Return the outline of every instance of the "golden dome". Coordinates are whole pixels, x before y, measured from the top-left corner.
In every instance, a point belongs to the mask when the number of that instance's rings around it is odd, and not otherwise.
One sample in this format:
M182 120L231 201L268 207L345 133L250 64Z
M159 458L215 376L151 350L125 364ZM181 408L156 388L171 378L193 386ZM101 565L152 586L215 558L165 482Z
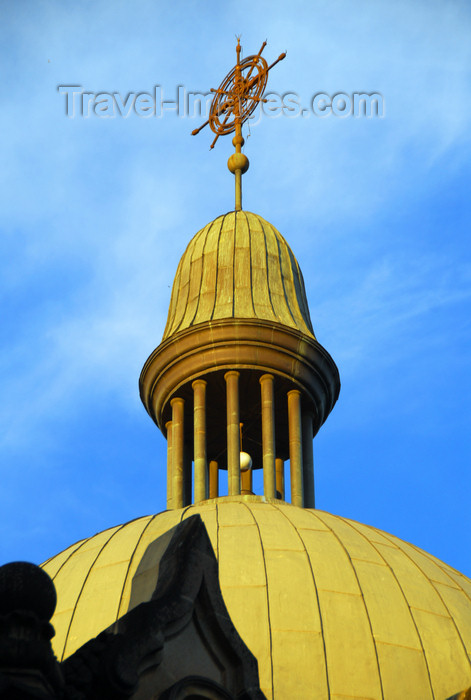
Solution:
M42 565L54 580L58 595L57 609L52 622L56 630L54 649L59 659L66 657L137 604L150 598L158 575L158 562L141 577L138 595L132 579L148 545L185 517L198 513L202 516L219 562L219 580L227 608L240 635L258 659L261 687L268 698L326 700L332 698L407 700L442 700L470 685L471 619L471 581L434 557L386 532L320 511L300 508L278 501L266 502L260 497L240 496L215 499L195 506L144 517L78 542Z
M296 259L284 238L272 225L259 216L245 211L233 211L214 220L196 234L190 242L180 261L173 286L167 323L163 337L163 341L175 333L204 322L235 318L272 321L295 329L314 337L307 303L302 274Z

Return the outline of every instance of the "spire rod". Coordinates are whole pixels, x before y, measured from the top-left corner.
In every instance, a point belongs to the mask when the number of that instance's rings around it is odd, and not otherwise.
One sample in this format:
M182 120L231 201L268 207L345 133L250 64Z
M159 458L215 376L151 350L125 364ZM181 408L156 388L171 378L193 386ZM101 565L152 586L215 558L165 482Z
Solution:
M235 176L235 210L239 212L242 208L242 175L248 170L249 160L241 151L244 141L242 134L242 125L253 113L260 102L266 102L263 96L267 83L269 70L286 57L286 53L282 53L270 66L261 54L268 42L264 41L258 53L244 59L240 57L241 51L240 38L238 36L236 50L237 59L235 65L222 82L218 89L210 89L215 94L210 107L209 119L198 128L192 131L193 136L198 134L207 124L216 135L209 149L214 148L219 136L235 132L232 142L236 151L229 157L228 168Z

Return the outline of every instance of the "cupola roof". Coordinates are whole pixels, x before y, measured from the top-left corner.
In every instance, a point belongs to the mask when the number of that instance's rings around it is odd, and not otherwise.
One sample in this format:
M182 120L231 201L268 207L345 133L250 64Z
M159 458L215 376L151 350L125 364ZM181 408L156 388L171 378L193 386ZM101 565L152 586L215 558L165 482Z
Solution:
M165 340L176 333L201 323L225 319L249 319L275 322L314 337L301 270L292 250L276 228L260 216L246 211L233 211L215 219L198 232L190 242L180 261L173 286L167 323L163 338Z

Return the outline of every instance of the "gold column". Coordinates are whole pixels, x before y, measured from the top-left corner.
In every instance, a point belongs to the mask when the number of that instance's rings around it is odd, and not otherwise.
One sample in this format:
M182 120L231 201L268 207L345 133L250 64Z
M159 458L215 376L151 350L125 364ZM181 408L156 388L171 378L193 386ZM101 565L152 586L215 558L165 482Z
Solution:
M269 374L265 374L260 378L261 390L262 418L262 435L263 469L264 495L268 498L276 498L276 482L275 459L275 423L274 400L274 377Z
M207 466L206 443L206 380L198 379L191 384L194 392L194 471L195 475L194 496L195 503L205 500L207 497Z
M280 458L276 458L276 484L277 496L283 500L284 500L285 496L284 481L284 460Z
M211 460L209 463L209 498L217 498L219 494L219 474L218 465L217 461Z
M303 507L303 477L302 470L303 466L302 443L301 412L301 394L299 390L291 390L288 394L288 412L289 434L290 469L291 485L291 501L293 505Z
M304 503L304 507L309 508L315 508L314 475L313 450L313 416L312 411L303 411L302 416L302 444L303 466L303 481Z
M184 506L191 505L192 501L192 460L191 451L185 443L184 445L184 468L183 472L184 482Z
M250 469L241 472L241 492L244 494L252 494L253 492L252 487L253 489L253 481L252 476L253 474L252 469Z
M172 488L173 474L172 451L172 422L168 421L165 425L166 430L167 434L167 510L173 509L172 498Z
M229 371L224 376L226 383L227 399L227 457L228 479L228 491L229 495L236 495L240 494L240 457L239 392L238 382L239 376L239 372L235 371Z
M182 508L184 504L184 400L180 398L174 398L171 400L172 414L172 508L177 509Z

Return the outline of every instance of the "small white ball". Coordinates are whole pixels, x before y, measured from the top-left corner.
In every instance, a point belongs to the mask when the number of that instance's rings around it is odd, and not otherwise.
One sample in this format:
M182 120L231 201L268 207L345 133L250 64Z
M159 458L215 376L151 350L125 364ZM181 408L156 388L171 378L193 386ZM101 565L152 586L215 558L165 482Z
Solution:
M240 453L240 469L244 472L250 469L252 465L252 459L250 455L246 452L242 451Z

